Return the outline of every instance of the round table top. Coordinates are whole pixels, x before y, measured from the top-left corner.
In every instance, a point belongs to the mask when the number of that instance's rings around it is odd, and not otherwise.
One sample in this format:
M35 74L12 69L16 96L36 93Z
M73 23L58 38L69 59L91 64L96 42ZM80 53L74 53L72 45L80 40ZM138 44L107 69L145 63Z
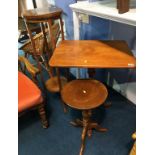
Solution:
M83 110L87 110L95 108L103 104L107 97L108 93L107 88L100 82L96 80L88 79L77 79L79 80L74 80L66 84L63 88L61 92L61 95L64 102L69 106L76 109Z
M54 6L49 6L51 7L41 8L37 8L23 11L22 16L27 19L32 19L30 20L34 19L39 20L44 19L48 19L53 17L60 16L61 12L62 14L62 9L59 8Z

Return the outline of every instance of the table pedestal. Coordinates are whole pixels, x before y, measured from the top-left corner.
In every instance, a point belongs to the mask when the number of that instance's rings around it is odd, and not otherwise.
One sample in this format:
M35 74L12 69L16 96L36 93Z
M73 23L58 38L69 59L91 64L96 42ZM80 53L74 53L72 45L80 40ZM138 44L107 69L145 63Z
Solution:
M83 127L83 129L81 137L82 142L79 155L83 155L83 153L85 145L86 134L89 136L87 137L91 137L92 133L92 129L94 129L98 131L103 132L107 131L107 129L106 128L102 128L102 127L97 124L99 123L93 122L90 120L91 114L92 116L91 110L83 110L82 112L83 120L77 119L76 120L71 122L72 125L74 126L78 126Z

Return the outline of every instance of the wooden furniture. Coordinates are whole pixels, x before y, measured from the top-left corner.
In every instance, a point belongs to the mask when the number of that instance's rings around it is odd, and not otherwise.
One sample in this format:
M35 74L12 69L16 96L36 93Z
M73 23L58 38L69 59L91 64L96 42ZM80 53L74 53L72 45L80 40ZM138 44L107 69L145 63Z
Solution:
M28 39L29 38L27 34L26 26L23 18L22 17L18 17L18 31L19 33L18 40L20 43L22 39L23 41L23 38L27 38ZM31 24L30 26L33 33L35 32L36 33L40 33L40 26L37 24Z
M26 25L29 36L31 41L33 51L32 49L31 54L32 52L35 58L36 56L36 60L39 61L39 59L37 59L37 56L40 56L45 64L46 68L48 68L48 63L47 65L46 59L44 59L42 54L44 50L47 53L48 61L52 54L52 52L56 46L56 42L60 33L61 33L62 37L62 40L64 40L63 26L62 22L61 13L62 15L62 10L53 6L52 6L48 8L38 8L30 10L27 10L23 11L23 15ZM38 36L34 38L32 34L32 32L29 26L29 24L33 24L31 23L39 23L41 27L42 33ZM61 29L57 26L55 34L53 34L54 30L54 28L52 28L53 22L54 19L59 19ZM51 45L47 43L51 43L52 44L50 48L49 46ZM37 42L37 40L39 37L39 41ZM50 72L49 70L49 74L51 74ZM40 41L41 40L42 38L42 41ZM48 29L47 27L48 25Z
M117 8L119 13L121 14L125 13L129 11L130 3L129 4L130 0L117 0Z
M20 62L25 64L27 69L31 75L33 80L33 82L25 75L21 72L18 72L18 110L19 116L24 113L28 110L33 109L38 109L38 110L41 120L43 128L47 128L48 126L48 122L46 116L45 107L44 109L45 103L43 97L40 90L36 85L36 75L38 74L39 70L30 64L26 61L24 61L21 57L19 60Z
M27 70L30 74L33 82L37 85L38 85L39 88L37 77L40 73L40 70L31 64L28 60L28 59L23 56L18 56L18 66L21 72L25 72L25 69L27 69Z
M135 141L130 153L130 155L136 155L136 134L135 132L132 136L132 137Z
M50 42L49 37L48 31L46 28L46 32L48 39L47 41L49 49L46 48L44 39L43 32L37 33L34 37L33 35L33 39L35 46L35 50L36 48L37 53L34 53L33 47L32 46L31 41L29 38L19 49L19 50L23 50L25 54L25 57L28 57L28 55L32 55L34 58L35 56L39 57L38 61L45 65L47 70L49 70L47 62L45 58L49 55L49 52L52 52L52 46ZM56 23L52 25L52 35L56 40L57 41L59 36L60 28L58 23ZM31 29L33 33L34 33L33 29Z
M50 78L46 81L45 85L48 91L49 90L51 92L58 92L60 91L62 86L67 82L67 79L64 77L60 77L59 71L56 68L57 75L59 76L54 76L54 75L51 69L49 68L48 61L52 55L53 54L53 50L56 48L56 44L60 34L63 41L64 39L63 24L61 14L62 16L62 11L61 9L54 6L50 6L52 7L42 8L38 8L30 10L26 10L23 12L23 16L25 20L28 32L30 37L32 48L32 52L38 64L38 68L41 70L40 62L38 56L38 54L44 64L50 76ZM37 36L33 37L30 29L29 26L30 23L40 23L42 31L42 33ZM44 52L42 51L46 51L47 61L44 58L42 53ZM52 22L58 19L60 26L57 25ZM64 108L65 113L66 111L66 109L64 104L62 104ZM39 40L38 43L37 42L36 44L37 40ZM42 42L39 41L42 39ZM61 81L62 85L60 83Z
M54 52L52 57L49 62L50 66L53 67L70 67L91 68L135 68L136 64L136 61L126 42L124 41L119 41L113 40L109 41L89 40L63 40L57 47Z
M81 14L83 14L88 15L88 19L90 15L91 16L97 17L101 19L105 19L109 20L109 29L110 27L109 33L110 31L109 37L108 35L109 40L114 40L113 37L114 35L114 38L119 38L124 36L128 40L127 34L125 33L117 32L122 34L120 35L122 36L115 36L117 29L116 31L115 25L118 23L123 23L123 24L117 24L119 25L122 27L125 27L124 31L126 28L131 31L131 29L135 29L131 26L136 26L136 0L130 0L130 7L129 11L123 14L119 14L118 11L116 4L117 4L117 0L101 0L103 1L95 0L91 0L94 2L91 2L91 3L87 1L71 4L68 6L72 9L73 13L74 36L74 40L80 40L81 21ZM112 86L116 91L116 88L124 89L118 92L122 93L121 94L130 100L130 98L134 95L135 97L135 94L131 95L127 95L123 93L124 90L128 92L128 88L125 86L127 85L130 87L134 87L130 83L126 84L127 83L123 84L119 87L119 84L116 82L115 84L114 81ZM129 42L129 43L134 45L129 45L134 48L135 46L135 41L133 40L136 40L135 35L134 36L132 32L131 35L132 35ZM108 72L108 77L107 82L116 80L112 77L110 72ZM76 77L79 78L81 70L77 69L76 72ZM91 22L93 22L94 21L90 19ZM89 24L89 25L94 23L87 23ZM135 49L131 49L134 51L135 51Z
M125 41L110 41L88 40L64 40L58 45L53 54L48 64L52 67L71 67L90 68L88 69L97 68L135 68L136 64L136 61L129 48ZM66 104L73 108L80 109L82 110L83 117L83 121L79 120L72 122L73 125L77 125L84 126L82 137L82 144L80 152L80 155L84 154L83 153L85 137L86 133L91 136L91 128L99 129L99 131L106 131L106 129L100 129L96 123L90 124L91 109L92 109L102 104L105 100L107 96L107 91L103 84L95 80L76 80L71 82L70 82L63 87L61 94L63 99ZM89 77L93 77L93 70L88 70Z
M19 36L18 41L22 43L24 41L25 43L25 40L29 38L27 34L26 26L23 18L22 17L22 12L25 10L36 7L34 0L32 0L32 2L28 0L18 0L18 30ZM40 26L37 24L30 24L31 30L36 33L39 33L40 31Z
M55 49L56 45L56 40L52 35L52 27L53 21L51 20L56 20L57 18L60 22L60 26L61 28L60 32L62 36L62 40L64 40L63 25L62 19L61 14L62 16L62 11L61 9L54 6L50 6L52 7L44 8L38 8L30 10L26 10L23 12L23 16L25 20L27 27L27 29L29 33L32 44L33 48L35 46L33 42L32 41L33 41L31 32L29 28L28 23L41 23L41 26L43 33L45 41L46 43L45 34L45 27L43 23L47 22L46 23L48 24L51 42L52 44L52 48Z
M93 122L90 120L91 114L91 110L103 104L107 97L108 93L106 88L103 84L98 81L89 79L90 80L83 79L81 80L74 80L65 85L62 90L61 93L63 101L69 106L76 109L82 110L82 112L83 120L76 119L75 121L71 122L72 125L77 126L81 126L83 127L82 136L81 134L82 143L79 155L83 155L83 150L84 152L86 134L88 134L89 138L92 134L92 129L96 129L98 131L104 132L108 130L105 128L100 127L97 122Z

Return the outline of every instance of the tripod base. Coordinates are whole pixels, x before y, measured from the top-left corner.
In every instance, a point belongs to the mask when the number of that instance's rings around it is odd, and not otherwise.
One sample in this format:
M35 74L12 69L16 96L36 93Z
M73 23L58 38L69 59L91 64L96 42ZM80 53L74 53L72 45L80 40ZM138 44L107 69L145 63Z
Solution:
M97 131L101 132L105 132L108 130L105 128L101 127L98 123L94 122L93 123L90 119L91 115L91 110L86 110L82 111L83 120L77 119L75 121L69 122L74 126L79 127L83 127L83 132L82 130L81 138L82 142L80 151L79 155L83 155L85 145L85 141L86 135L89 137L93 136L92 135L92 130L95 129Z

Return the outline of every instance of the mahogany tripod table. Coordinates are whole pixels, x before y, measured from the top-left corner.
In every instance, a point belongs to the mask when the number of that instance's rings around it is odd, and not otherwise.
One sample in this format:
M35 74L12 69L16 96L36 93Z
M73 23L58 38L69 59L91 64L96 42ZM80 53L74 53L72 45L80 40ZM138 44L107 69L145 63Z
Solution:
M92 69L93 68L135 68L136 64L136 61L129 48L125 41L109 41L87 40L65 40L60 43L55 50L48 64L52 67L75 67ZM61 95L64 102L69 106L73 108L78 109L82 111L83 120L76 119L71 125L78 126L83 126L83 131L81 136L82 142L80 151L80 155L83 155L84 148L86 135L91 136L92 132L92 129L97 129L95 130L100 131L104 132L108 129L100 127L97 123L91 122L90 118L91 116L91 110L103 104L107 97L108 93L107 89L101 82L91 79L77 79L79 80L74 80L68 83L62 88ZM92 77L92 72L88 72L89 76Z

